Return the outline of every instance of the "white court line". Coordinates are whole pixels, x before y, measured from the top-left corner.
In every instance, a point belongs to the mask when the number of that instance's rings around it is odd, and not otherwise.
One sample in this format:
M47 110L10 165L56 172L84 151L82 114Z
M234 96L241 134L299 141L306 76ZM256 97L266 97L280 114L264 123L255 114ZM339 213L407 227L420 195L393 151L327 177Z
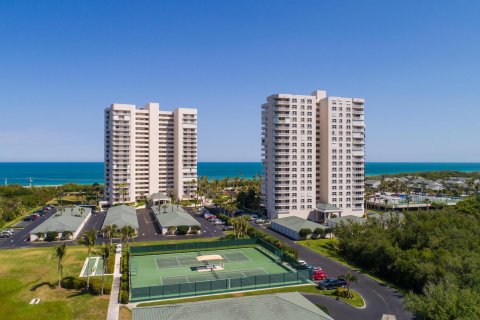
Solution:
M160 285L163 285L163 281L161 276L160 279Z

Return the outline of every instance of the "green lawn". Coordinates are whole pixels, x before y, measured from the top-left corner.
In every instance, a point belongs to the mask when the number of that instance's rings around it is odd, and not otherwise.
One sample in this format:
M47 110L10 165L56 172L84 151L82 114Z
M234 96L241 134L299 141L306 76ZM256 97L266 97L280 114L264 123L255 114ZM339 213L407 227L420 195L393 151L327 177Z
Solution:
M2 315L8 315L8 319L37 320L45 316L49 319L105 319L110 296L94 296L75 290L67 290L56 287L58 281L56 260L50 259L53 248L29 248L25 249L0 250L0 303ZM87 254L86 248L79 246L68 246L64 264L64 276L78 276ZM30 300L34 298L41 298L39 305L29 305Z
M324 295L335 299L337 298L334 294L334 290L320 290L315 287L315 285L305 285L303 286L299 286L278 288L235 293L228 294L204 296L189 298L143 303L138 304L137 307L142 307L160 305L182 303L188 302L210 300L226 298L230 298L244 296L249 296L287 292L300 292ZM352 299L340 298L340 300L355 307L364 307L364 300L356 291L352 290L351 291L355 297Z
M297 241L300 245L304 246L322 255L332 259L350 268L359 270L366 275L375 280L381 283L389 286L400 292L406 293L403 289L385 280L380 278L353 264L341 256L338 252L336 246L339 240L335 239L313 239L309 240L305 240Z

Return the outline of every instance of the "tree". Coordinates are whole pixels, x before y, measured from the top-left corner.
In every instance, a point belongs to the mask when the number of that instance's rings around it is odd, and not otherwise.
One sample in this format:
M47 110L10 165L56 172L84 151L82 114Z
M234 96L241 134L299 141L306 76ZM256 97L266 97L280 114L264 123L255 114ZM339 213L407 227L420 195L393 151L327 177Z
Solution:
M385 212L386 212L388 208L388 203L389 201L386 197L384 200L385 208Z
M346 281L346 285L347 293L348 298L352 299L353 297L353 295L350 290L350 286L352 282L358 283L358 277L355 275L349 272L348 272L344 275L339 275L338 277L339 279L343 279Z
M57 258L57 270L59 278L58 279L58 285L61 289L61 280L63 277L63 260L66 254L66 246L64 243L61 245L55 246L54 249L54 253L53 258Z
M179 225L181 226L178 226L176 230L179 235L185 235L187 234L189 230L189 226L183 225Z
M86 290L88 291L89 290L90 280L89 282L90 274L89 266L91 254L92 249L95 245L97 237L97 233L96 229L92 229L92 230L87 231L83 234L81 243L86 246L88 250L88 254L87 275L87 281Z
M66 231L62 232L62 238L66 240L70 239L70 237L74 234L70 231Z
M299 230L299 236L303 238L307 238L308 236L312 234L312 230L308 228L303 228Z
M122 182L117 185L118 190L119 188L119 193L120 193L122 197L122 201L123 205L125 203L125 199L127 192L127 186L128 186L126 182Z
M103 265L102 272L102 282L101 293L103 296L104 292L104 276L108 263L110 256L111 251L112 253L112 245L107 245L103 244L100 248L99 247L98 254L100 254L102 261Z
M325 236L325 229L320 228L316 228L313 232L317 238L321 238Z
M177 228L175 226L171 226L167 228L168 232L168 233L172 235L176 233L175 232Z
M116 224L111 224L113 225L108 225L103 228L102 231L103 237L108 240L110 240L110 245L114 244L113 243L113 239L117 231L117 227Z
M122 244L126 239L126 245L128 249L129 241L131 240L133 244L133 239L135 235L135 230L133 227L129 226L125 226L120 230L122 237Z
M200 232L201 228L200 226L194 225L196 226L192 226L191 229L191 233L196 234L198 234Z

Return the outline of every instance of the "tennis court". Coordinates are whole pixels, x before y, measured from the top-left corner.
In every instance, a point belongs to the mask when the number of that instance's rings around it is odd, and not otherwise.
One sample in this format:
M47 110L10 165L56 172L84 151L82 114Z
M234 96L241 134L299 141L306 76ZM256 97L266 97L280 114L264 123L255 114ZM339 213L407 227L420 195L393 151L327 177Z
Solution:
M178 297L222 292L248 290L258 288L297 284L308 282L308 275L301 274L299 280L299 273L279 263L275 256L256 247L246 247L229 249L197 251L156 255L130 256L130 265L131 301L137 301ZM208 268L200 271L198 270L203 267L212 265L217 262L200 261L196 258L205 256L221 256L222 261L220 270Z

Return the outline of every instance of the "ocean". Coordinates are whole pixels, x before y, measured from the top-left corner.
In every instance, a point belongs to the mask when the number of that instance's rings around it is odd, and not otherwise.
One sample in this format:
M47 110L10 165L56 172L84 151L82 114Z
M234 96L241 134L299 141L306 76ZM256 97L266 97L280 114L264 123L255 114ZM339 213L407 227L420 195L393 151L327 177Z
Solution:
M20 162L16 163L10 162L0 162L0 183L30 185L30 178L32 185L59 185L67 183L89 184L98 183L103 183L103 162ZM480 163L453 163L399 162L366 162L366 176L410 172L431 171L450 170L466 172L480 171ZM261 162L198 162L198 169L199 176L207 176L211 179L221 179L225 177L239 177L250 178L262 172Z

